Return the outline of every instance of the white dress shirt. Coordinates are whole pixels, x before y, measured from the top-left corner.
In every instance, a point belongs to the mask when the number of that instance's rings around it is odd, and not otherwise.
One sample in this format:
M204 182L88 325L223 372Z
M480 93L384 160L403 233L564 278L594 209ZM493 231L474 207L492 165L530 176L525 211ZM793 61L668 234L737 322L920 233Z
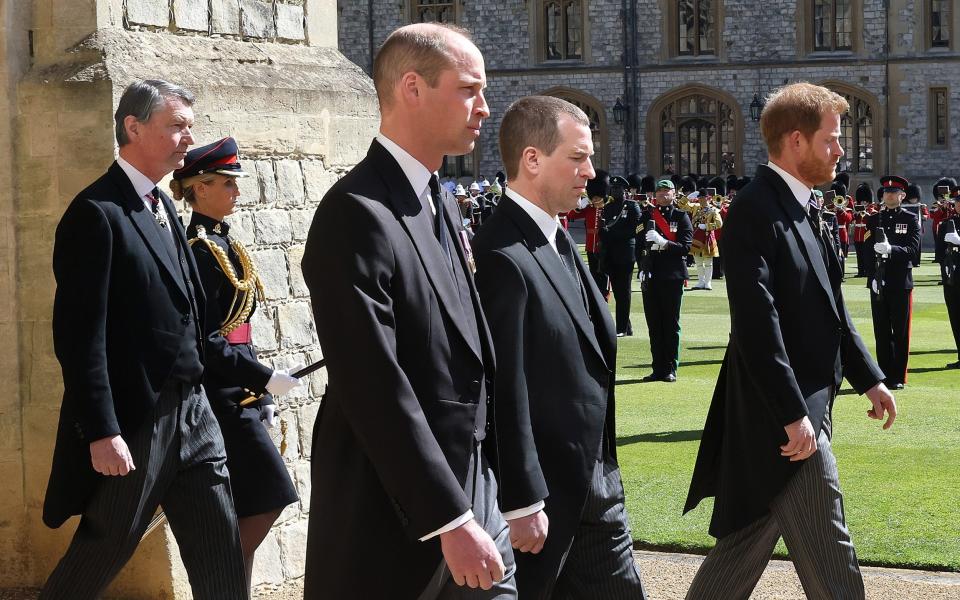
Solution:
M777 165L772 161L768 161L767 166L776 172L785 181L797 200L805 211L808 211L810 200L813 193L813 189L808 187L794 176Z
M507 187L503 192L531 217L543 234L552 248L559 254L556 243L556 238L560 224L559 219L557 215L551 215L538 206L528 200L511 188Z
M143 174L121 156L116 159L118 164L127 176L144 205L149 212L153 215L153 201L150 199L153 189L157 187L156 183ZM163 202L160 202L158 196L158 212L162 214L166 219L168 226L163 228L172 241L174 240L172 228L172 224L171 215L167 212ZM175 216L172 218L179 218Z

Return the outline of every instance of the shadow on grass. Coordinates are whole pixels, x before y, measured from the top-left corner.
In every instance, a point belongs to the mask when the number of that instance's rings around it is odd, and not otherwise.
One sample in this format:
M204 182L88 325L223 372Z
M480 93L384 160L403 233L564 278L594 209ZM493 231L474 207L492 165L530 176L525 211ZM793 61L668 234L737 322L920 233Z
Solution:
M919 373L937 372L941 371L956 370L955 368L946 366L942 366L940 367L930 367L910 368L908 372L912 374Z
M668 442L676 442L697 441L701 439L702 434L702 430L684 430L680 431L655 432L622 437L618 437L617 442L618 447L640 442L653 442L657 443Z
M941 350L919 351L911 351L910 354L912 356L920 355L943 354L953 354L957 352L956 350L952 349L943 349Z
M726 345L717 345L715 346L691 346L683 349L687 351L710 350L720 350L728 348Z

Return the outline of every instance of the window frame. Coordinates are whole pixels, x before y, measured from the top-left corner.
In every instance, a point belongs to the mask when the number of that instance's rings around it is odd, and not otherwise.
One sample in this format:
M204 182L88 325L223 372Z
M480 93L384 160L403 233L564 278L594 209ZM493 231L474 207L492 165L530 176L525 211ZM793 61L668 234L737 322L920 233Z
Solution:
M838 41L837 14L837 6L838 0L809 0L811 13L809 18L811 26L811 47L814 52L849 52L853 51L855 35L854 16L855 13L853 0L845 0L849 6L850 14L849 20L850 24L849 32L850 46L839 46ZM816 12L816 6L818 2L830 2L831 42L829 47L817 47Z
M480 145L476 143L474 149L470 152L464 155L456 156L445 156L438 172L439 178L451 178L458 181L462 179L469 178L473 181L480 181ZM473 173L469 174L464 173L463 163L466 156L472 157L473 162ZM455 166L453 173L447 171L447 160L452 158Z
M924 40L924 50L928 51L939 52L951 51L954 46L955 30L955 18L956 6L951 0L949 4L951 12L947 21L949 39L946 44L935 45L933 37L933 4L934 0L927 0L923 3L924 9L924 29L925 33Z
M444 23L455 24L459 24L462 16L461 13L461 0L448 0L440 3L444 6L448 5L453 9L454 19L453 21L444 21ZM418 16L418 11L421 7L421 2L418 0L408 0L407 11L408 19L410 23L419 23Z
M700 48L700 41L702 36L700 34L700 19L695 17L694 20L694 35L695 45L693 51L682 51L680 47L681 42L679 30L680 24L680 2L685 0L678 0L673 3L675 10L673 33L675 37L673 41L673 55L679 57L692 57L696 58L705 57L716 57L718 54L719 40L718 29L718 20L717 0L709 0L711 4L710 10L713 14L713 50L708 52L704 51ZM701 0L688 0L692 5L694 15L699 15Z
M928 144L930 149L944 150L950 148L950 98L949 87L945 86L933 86L929 88L928 125ZM937 98L939 94L943 94L943 131L944 133L942 142L937 140L937 132L939 116L937 112L938 103Z
M531 38L531 59L535 64L552 65L584 64L591 62L590 37L590 23L588 7L586 0L538 0L529 4L528 13L529 17ZM566 23L567 16L565 8L566 4L575 4L579 12L580 20L580 32L581 58L549 58L547 52L547 31L546 12L547 4L559 3L561 7L561 24ZM566 27L561 27L562 31L559 41L565 53L568 42Z

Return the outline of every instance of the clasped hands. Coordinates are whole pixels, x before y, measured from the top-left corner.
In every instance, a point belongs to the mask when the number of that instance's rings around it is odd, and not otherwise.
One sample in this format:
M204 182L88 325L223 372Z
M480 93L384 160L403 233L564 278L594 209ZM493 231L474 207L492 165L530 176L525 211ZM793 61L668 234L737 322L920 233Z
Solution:
M781 456L788 457L791 462L801 461L811 457L817 450L817 436L808 417L804 417L784 427L788 437L788 443L780 446ZM872 408L866 412L871 419L882 420L887 416L886 422L881 426L884 430L889 429L896 419L897 409L894 397L884 383L880 382L865 393L867 397L871 402Z
M658 251L663 249L667 245L667 240L658 232L654 230L649 230L645 236L645 241L652 244L652 250Z

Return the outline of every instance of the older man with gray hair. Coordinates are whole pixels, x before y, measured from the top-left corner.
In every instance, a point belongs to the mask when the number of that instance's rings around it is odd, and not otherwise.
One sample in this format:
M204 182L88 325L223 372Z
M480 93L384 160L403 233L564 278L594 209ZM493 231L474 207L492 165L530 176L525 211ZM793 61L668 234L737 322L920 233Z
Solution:
M202 388L204 295L193 257L171 200L155 187L164 176L181 166L192 139L194 94L161 80L133 82L122 95L115 117L119 156L104 175L76 196L67 209L56 231L53 265L57 285L53 317L54 348L62 369L64 392L52 468L42 516L48 527L60 527L71 515L83 515L72 542L45 585L40 598L80 600L98 598L134 552L158 506L162 505L175 535L196 599L249 597L221 433Z

